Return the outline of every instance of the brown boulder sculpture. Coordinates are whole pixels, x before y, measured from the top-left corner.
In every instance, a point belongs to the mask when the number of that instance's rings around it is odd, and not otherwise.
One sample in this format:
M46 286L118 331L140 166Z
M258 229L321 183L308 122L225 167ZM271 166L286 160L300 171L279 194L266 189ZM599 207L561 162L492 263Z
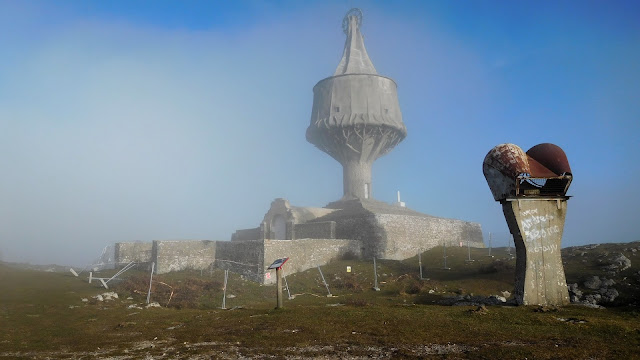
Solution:
M518 304L529 305L563 305L569 303L569 296L561 257L560 248L566 213L568 196L566 194L572 180L572 174L566 155L561 148L553 144L543 143L533 147L525 153L515 144L502 144L495 147L486 155L483 164L483 172L495 200L500 202L516 247L516 261L515 298Z

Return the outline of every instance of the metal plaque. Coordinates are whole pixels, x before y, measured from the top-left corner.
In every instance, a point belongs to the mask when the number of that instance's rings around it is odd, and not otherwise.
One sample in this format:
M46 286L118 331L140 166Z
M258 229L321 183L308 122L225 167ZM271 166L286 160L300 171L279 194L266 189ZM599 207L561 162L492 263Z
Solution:
M275 260L268 268L269 269L277 269L282 267L286 262L290 258L286 257L288 258L283 258Z

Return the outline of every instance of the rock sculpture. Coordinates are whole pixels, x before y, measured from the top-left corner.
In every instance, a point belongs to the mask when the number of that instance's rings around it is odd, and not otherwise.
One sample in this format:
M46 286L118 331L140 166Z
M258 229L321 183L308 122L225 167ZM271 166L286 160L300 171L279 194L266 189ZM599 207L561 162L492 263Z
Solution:
M525 153L521 148L513 144L502 144L495 147L486 155L483 165L483 171L495 200L501 203L505 217L516 246L516 275L514 296L518 304L531 305L563 305L569 303L569 296L560 252L560 248L566 213L568 196L566 194L572 180L572 174L565 152L556 145L545 143L533 147Z

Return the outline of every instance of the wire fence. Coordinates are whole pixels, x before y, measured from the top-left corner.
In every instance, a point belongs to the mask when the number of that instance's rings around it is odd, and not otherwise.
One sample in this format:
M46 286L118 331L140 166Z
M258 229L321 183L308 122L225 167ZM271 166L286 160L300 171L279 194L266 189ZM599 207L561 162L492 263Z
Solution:
M98 281L106 288L112 283L126 279L126 272L132 270L142 271L148 273L147 304L153 296L152 290L156 284L169 289L168 297L164 306L169 306L173 299L175 290L172 285L154 279L154 262L137 262L119 263L115 261L113 246L106 246L100 255L95 261L80 272L88 272L89 281ZM229 275L229 271L247 279L261 283L270 283L274 281L272 272L266 269L262 263L251 263L226 259L213 259L208 266L200 268L182 269L185 270L198 271L201 277L216 277L221 276L219 270L224 272L222 301L221 308L226 309L227 291L228 287L232 281ZM499 232L483 231L484 245L489 256L494 248L508 249L509 254L515 255L515 248L512 235L508 232ZM451 269L447 262L447 250L453 251L452 247L464 247L468 252L468 262L476 261L471 256L471 248L477 248L478 243L451 241L442 241L442 269ZM418 265L415 271L420 273L419 280L429 280L425 271L422 255L425 250L416 252ZM283 279L289 300L301 295L322 296L317 294L307 293L295 293L288 287L292 284L295 289L295 282L290 285L283 270ZM320 278L329 297L333 296L330 288L332 279L325 278L321 266L316 266ZM373 258L373 270L371 274L373 278L373 289L379 290L376 259ZM102 278L93 275L93 272L114 269L114 272L104 271L112 275ZM474 255L477 259L478 250L474 250Z

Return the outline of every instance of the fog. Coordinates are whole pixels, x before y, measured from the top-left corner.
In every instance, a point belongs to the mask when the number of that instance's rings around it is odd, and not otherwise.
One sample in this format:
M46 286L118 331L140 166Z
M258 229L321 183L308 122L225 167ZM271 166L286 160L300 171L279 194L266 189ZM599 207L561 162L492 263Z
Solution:
M282 9L250 9L248 17L228 25L170 25L99 13L79 14L67 9L51 14L42 10L48 6L2 2L0 6L0 45L6 55L0 63L0 253L4 261L82 265L99 255L103 247L116 242L173 239L228 240L233 230L258 226L273 199L283 197L298 206L322 206L342 196L342 169L338 163L305 141L315 83L333 73L341 56L344 38L340 24L347 9L342 3L317 3ZM640 191L634 182L640 175L639 156L640 26L619 20L624 11L595 15L598 9L571 10L563 7L552 8L550 16L530 23L512 24L509 11L481 21L457 18L466 10L400 7L392 12L381 4L365 3L363 30L367 50L379 73L395 79L408 136L396 149L373 164L373 197L392 203L398 189L408 207L433 215L480 222L484 232L507 233L500 205L494 202L481 170L482 159L493 146L510 141L525 149L542 142L554 142L566 151L574 174L563 245L640 240L634 221L640 211Z

